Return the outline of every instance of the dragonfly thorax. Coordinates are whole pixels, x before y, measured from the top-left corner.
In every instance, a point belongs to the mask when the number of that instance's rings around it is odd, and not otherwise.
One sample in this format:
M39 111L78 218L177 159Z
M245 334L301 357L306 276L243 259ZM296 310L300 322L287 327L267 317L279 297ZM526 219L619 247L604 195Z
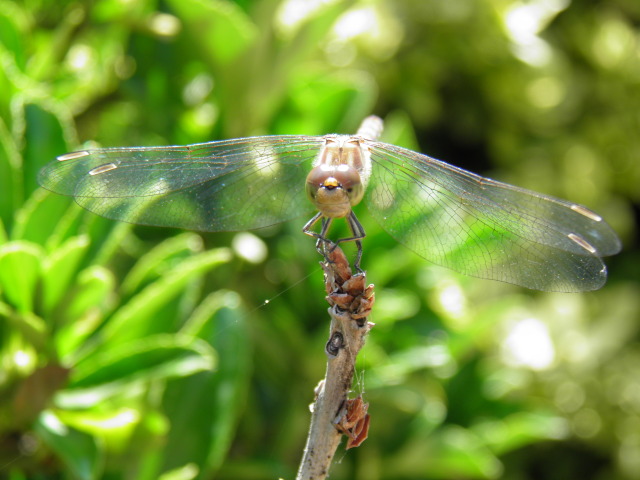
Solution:
M307 177L306 190L309 197L316 207L327 218L338 218L347 216L350 212L352 207L360 202L365 192L357 170L348 164L334 165L321 164L314 167Z

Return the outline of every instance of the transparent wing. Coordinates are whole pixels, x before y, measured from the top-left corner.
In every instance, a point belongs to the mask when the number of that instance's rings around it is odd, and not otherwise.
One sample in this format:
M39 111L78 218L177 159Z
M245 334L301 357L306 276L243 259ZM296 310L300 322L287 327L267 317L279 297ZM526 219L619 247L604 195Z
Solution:
M606 279L606 268L600 257L617 253L621 247L619 240L611 228L596 214L582 206L478 176L416 152L383 143L368 142L374 164L366 198L370 212L387 232L398 241L430 261L468 275L502 281L540 290L569 292L591 290L601 287Z
M238 139L185 146L161 147L112 148L82 151L64 155L42 169L39 176L39 184L53 192L74 197L77 203L88 210L108 218L134 223L209 231L231 231L264 227L299 216L313 208L304 195L305 179L313 161L323 143L323 137L281 136L269 136Z

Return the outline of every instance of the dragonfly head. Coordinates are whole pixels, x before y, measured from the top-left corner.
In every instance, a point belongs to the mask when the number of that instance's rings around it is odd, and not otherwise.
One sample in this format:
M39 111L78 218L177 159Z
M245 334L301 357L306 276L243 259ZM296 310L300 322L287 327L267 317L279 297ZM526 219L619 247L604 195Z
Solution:
M351 166L346 164L336 165L321 164L314 167L306 178L306 191L311 201L324 216L330 218L338 218L346 216L350 213L352 207L360 202L364 193L364 188L357 170Z

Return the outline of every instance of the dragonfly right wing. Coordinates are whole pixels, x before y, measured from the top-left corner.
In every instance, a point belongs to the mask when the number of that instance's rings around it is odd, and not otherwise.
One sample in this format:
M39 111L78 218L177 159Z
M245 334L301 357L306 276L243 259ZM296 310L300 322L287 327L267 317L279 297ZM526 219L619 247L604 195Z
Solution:
M565 292L591 290L601 287L606 279L606 267L600 257L613 254L620 250L620 243L614 232L599 216L582 206L482 177L412 151L391 145L372 142L369 147L374 165L366 198L370 212L394 238L427 260L468 275L507 282L534 289Z
M77 203L88 210L111 219L149 225L174 227L204 231L233 231L264 227L294 218L312 210L312 205L306 201L304 191L305 179L313 161L323 143L323 137L293 136L271 136L237 139L184 146L156 147L113 148L80 151L60 156L58 160L44 167L39 176L39 184L53 192L74 197Z

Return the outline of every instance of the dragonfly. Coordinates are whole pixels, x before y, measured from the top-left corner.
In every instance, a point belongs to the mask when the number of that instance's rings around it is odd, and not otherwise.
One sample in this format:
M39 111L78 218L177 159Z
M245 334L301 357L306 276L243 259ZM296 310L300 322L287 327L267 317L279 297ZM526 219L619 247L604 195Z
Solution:
M105 148L77 151L59 156L39 172L39 184L52 192L73 197L80 206L103 217L131 223L206 231L241 231L266 227L316 212L302 230L317 239L317 248L332 248L342 241L353 241L359 246L355 264L359 268L365 231L353 210L362 201L378 224L394 239L427 260L466 275L505 282L541 291L577 292L595 290L603 286L608 273L602 258L620 252L621 242L601 216L581 205L480 176L415 151L379 141L383 126L380 117L366 117L356 135L331 134L322 136L290 135L258 136L179 146ZM353 236L332 241L327 236L333 219L345 219ZM320 221L320 232L312 229Z

